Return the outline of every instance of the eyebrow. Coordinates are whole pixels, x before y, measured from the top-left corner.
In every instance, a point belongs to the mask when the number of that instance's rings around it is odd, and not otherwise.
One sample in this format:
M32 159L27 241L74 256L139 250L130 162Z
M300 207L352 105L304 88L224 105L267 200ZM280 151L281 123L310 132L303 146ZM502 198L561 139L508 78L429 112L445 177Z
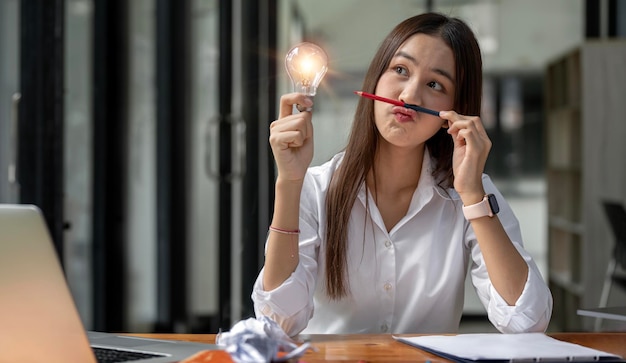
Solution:
M418 63L417 59L409 54L405 52L401 51L398 51L393 57L393 58L402 57L407 59L416 64ZM447 78L453 83L455 83L454 79L453 78L449 72L440 68L432 68L431 70L436 73L441 75Z

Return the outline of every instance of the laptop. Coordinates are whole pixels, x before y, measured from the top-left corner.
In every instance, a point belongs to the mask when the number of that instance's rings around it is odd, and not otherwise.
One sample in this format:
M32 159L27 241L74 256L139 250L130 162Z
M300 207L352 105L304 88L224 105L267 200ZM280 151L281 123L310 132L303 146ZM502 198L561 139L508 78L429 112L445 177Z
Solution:
M87 332L82 323L69 289L50 235L40 209L32 205L0 204L0 362L74 362L81 363L97 362L95 351L111 354L127 353L132 356L115 362L177 362L193 355L199 351L221 349L218 345L140 338L101 332Z

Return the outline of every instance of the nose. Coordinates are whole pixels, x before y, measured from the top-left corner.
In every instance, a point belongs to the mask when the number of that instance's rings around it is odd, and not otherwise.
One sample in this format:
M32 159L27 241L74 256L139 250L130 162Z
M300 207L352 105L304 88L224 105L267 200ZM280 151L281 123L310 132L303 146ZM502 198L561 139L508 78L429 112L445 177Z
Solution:
M421 105L422 98L422 94L423 90L418 80L410 80L412 81L404 83L404 87L399 96L402 101L406 103Z

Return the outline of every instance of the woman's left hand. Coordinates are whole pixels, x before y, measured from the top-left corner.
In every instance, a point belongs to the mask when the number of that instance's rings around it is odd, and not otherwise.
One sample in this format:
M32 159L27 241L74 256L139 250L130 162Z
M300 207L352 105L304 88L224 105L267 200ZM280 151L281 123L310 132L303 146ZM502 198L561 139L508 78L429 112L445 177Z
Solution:
M479 116L469 116L461 115L453 111L442 111L439 116L447 121L449 127L447 132L451 135L454 142L453 164L454 180L454 187L463 200L465 205L473 204L479 201L483 198L485 192L482 183L482 175L492 144Z

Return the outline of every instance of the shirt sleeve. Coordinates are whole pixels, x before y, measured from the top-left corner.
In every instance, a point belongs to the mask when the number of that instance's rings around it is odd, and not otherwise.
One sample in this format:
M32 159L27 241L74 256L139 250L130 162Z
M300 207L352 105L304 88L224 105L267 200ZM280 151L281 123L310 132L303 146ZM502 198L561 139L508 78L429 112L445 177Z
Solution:
M522 254L524 256L529 268L528 278L522 293L515 305L509 306L492 285L489 286L490 292L489 291L490 299L487 308L488 316L493 325L500 331L504 333L543 332L547 329L551 317L552 307L552 297L534 262ZM516 244L516 246L520 251L520 246Z
M299 264L289 278L276 288L270 291L265 291L262 284L264 269L262 269L253 287L252 298L256 317L263 315L275 320L289 336L295 336L307 327L309 321L313 314L314 308L313 298L315 292L318 269L317 257L319 252L320 239L319 234L319 214L315 211L319 209L319 195L309 179L309 183L305 182L301 196L299 248Z
M307 273L302 263L300 263L294 272L282 285L271 291L264 291L262 283L263 275L263 269L254 284L252 298L256 317L266 316L277 322L285 332L290 336L294 336L301 332L307 325L313 313L313 300L308 298L306 277Z
M490 321L501 333L543 332L547 329L551 316L553 303L551 294L536 264L528 252L524 250L519 223L510 207L488 177L484 176L483 181L487 193L493 193L497 196L500 209L498 216L509 237L520 254L528 265L528 276L521 295L513 306L508 305L491 284L480 248L475 238L473 231L469 225L467 235L472 257L471 278L479 298L485 307Z

